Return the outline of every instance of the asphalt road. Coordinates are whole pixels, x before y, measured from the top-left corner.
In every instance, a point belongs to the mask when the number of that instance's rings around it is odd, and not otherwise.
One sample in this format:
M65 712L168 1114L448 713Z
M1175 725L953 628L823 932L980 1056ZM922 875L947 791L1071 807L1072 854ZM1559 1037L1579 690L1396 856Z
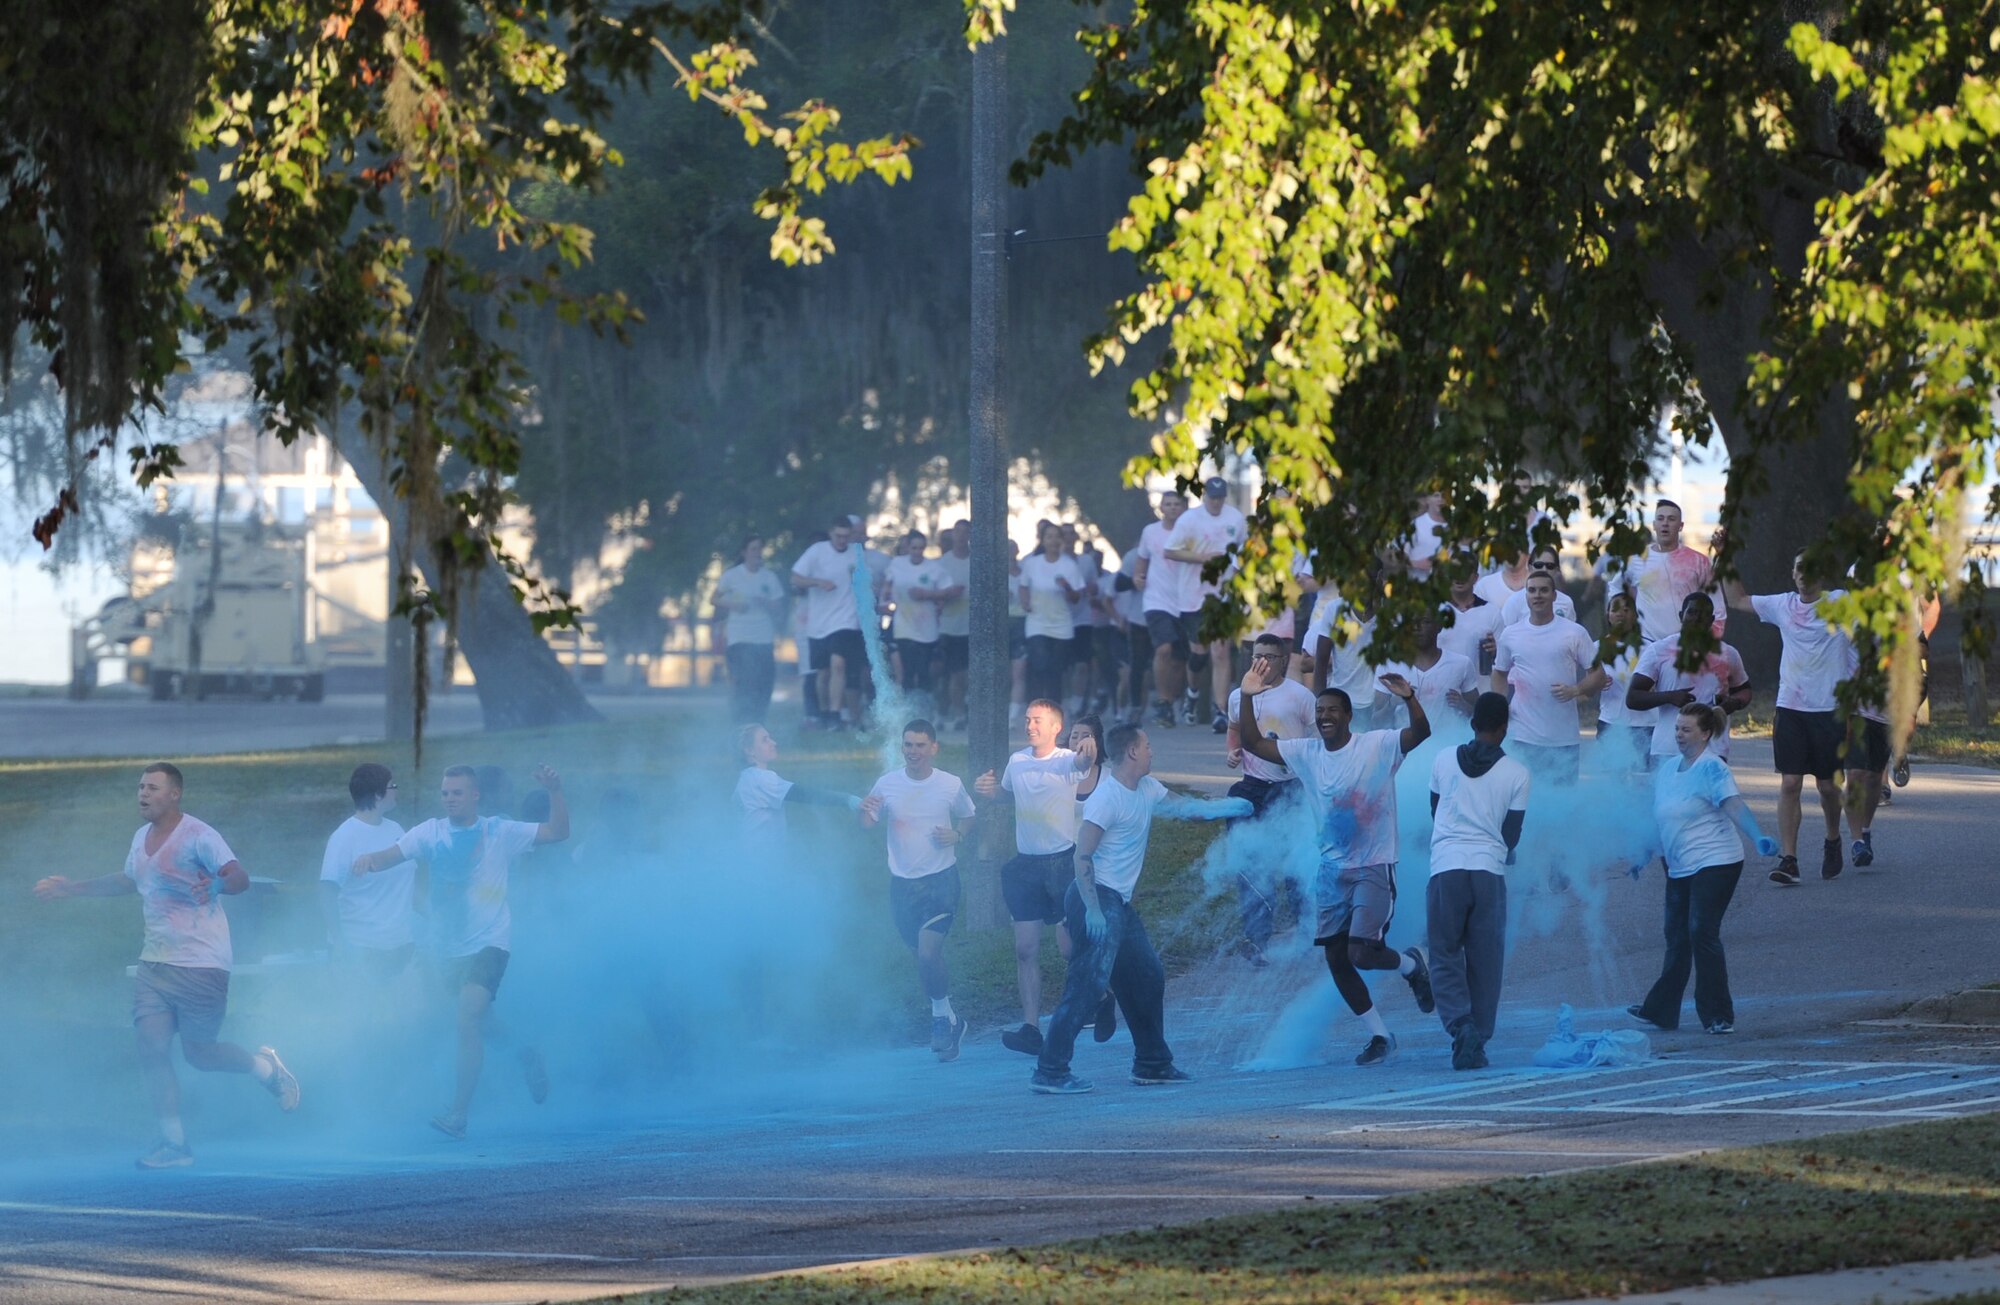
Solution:
M76 1146L53 1165L0 1161L0 1300L44 1302L210 1300L502 1301L556 1299L869 1258L1047 1240L1311 1202L1350 1201L1485 1178L1623 1163L1693 1150L2000 1108L2000 1034L1868 1024L1915 998L2000 979L1991 955L2000 908L1991 855L2000 774L1925 767L1878 822L1878 867L1784 891L1748 875L1725 928L1741 1033L1725 1040L1693 1032L1654 1035L1655 1060L1626 1069L1536 1070L1528 1063L1566 1000L1584 1031L1617 1027L1658 966L1658 882L1612 874L1546 906L1548 920L1517 937L1492 1072L1453 1075L1443 1037L1398 985L1383 987L1382 1008L1403 1037L1402 1055L1382 1070L1355 1069L1356 1023L1333 1009L1322 965L1299 941L1267 971L1222 959L1170 990L1167 1031L1194 1084L1142 1089L1126 1083L1129 1041L1080 1048L1076 1069L1100 1085L1093 1096L1048 1099L1027 1092L1030 1063L978 1028L951 1066L912 1046L802 1056L766 1046L723 1081L694 1071L615 1113L565 1087L537 1112L504 1079L482 1097L478 1132L462 1145L425 1135L420 1117L384 1117L357 1131L315 1116L312 1082L302 1112L285 1120L238 1080L189 1087L246 1112L241 1129L207 1123L194 1170L138 1174L122 1136ZM1161 772L1223 784L1212 735L1182 729L1159 738ZM1767 820L1776 789L1762 745L1738 742L1738 779ZM1289 1068L1239 1069L1257 1058Z

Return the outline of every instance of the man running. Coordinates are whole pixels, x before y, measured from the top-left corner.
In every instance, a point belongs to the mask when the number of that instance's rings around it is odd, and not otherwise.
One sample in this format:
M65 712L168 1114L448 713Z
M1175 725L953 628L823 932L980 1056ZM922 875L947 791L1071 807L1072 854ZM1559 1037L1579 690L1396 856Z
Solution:
M1001 890L1013 924L1018 993L1023 1014L1022 1026L1002 1033L1002 1044L1012 1050L1037 1056L1042 1049L1040 947L1044 925L1055 925L1058 950L1067 963L1073 943L1063 924L1063 898L1074 877L1074 846L1080 815L1078 787L1096 761L1096 748L1087 737L1078 751L1056 746L1065 722L1060 705L1046 698L1030 702L1024 718L1029 746L1013 754L998 780L990 769L974 782L981 800L1010 800L1014 803L1017 854L1001 867ZM1097 1016L1102 1041L1109 1040L1115 1024L1115 1006L1108 999Z
M1778 814L1780 860L1768 877L1779 886L1797 886L1800 881L1797 856L1805 776L1813 777L1821 804L1825 831L1821 869L1823 879L1837 878L1844 868L1841 834L1842 796L1838 778L1844 741L1836 695L1838 685L1853 675L1859 661L1852 640L1819 614L1820 603L1843 597L1843 591L1827 591L1808 570L1802 553L1793 562L1794 592L1751 596L1739 578L1723 581L1730 607L1750 613L1779 630L1782 646L1773 734L1774 763L1781 780Z
M1549 575L1556 583L1554 610L1557 617L1564 620L1576 621L1575 603L1561 588L1561 568L1559 552L1554 547L1540 546L1531 553L1529 576L1539 573ZM1500 623L1503 627L1518 624L1528 617L1528 599L1524 581L1523 588L1510 594L1501 604Z
M43 902L75 897L140 896L146 934L133 986L133 1018L142 1072L149 1088L161 1133L159 1144L136 1161L144 1169L183 1167L194 1163L181 1119L178 1080L169 1054L176 1033L189 1066L204 1072L249 1073L265 1085L286 1112L298 1108L300 1085L270 1045L253 1052L218 1039L226 1008L232 958L230 931L219 897L246 892L250 879L222 837L207 824L182 812L183 775L173 764L157 761L141 772L137 803L144 824L134 834L123 871L83 880L51 875L36 882L34 893Z
M1106 740L1107 763L1100 782L1085 803L1075 851L1075 877L1065 894L1065 924L1074 942L1063 993L1051 1019L1030 1087L1042 1095L1091 1092L1093 1085L1070 1072L1077 1033L1100 1011L1108 991L1123 1011L1135 1045L1131 1082L1143 1086L1189 1081L1190 1076L1175 1066L1164 1036L1164 970L1131 899L1143 866L1154 815L1193 819L1215 819L1248 813L1248 804L1239 799L1206 800L1176 797L1150 775L1151 751L1144 730L1126 724L1113 729Z
M827 529L827 539L810 545L792 567L791 587L804 594L809 665L817 677L820 697L817 715L808 717L808 728L830 729L852 724L856 718L848 704L847 690L864 676L866 656L853 580L855 567L862 564L862 549L854 545L854 528L846 513L836 515Z
M1438 644L1442 650L1460 655L1472 663L1483 685L1492 668L1497 631L1500 625L1501 605L1489 603L1476 593L1477 569L1470 555L1461 554L1452 559L1453 572L1449 601L1440 605L1440 616L1449 616L1449 623L1440 630Z
M732 718L735 723L764 723L775 683L774 643L786 603L785 585L765 565L763 538L753 534L745 539L739 551L739 562L720 573L712 600L714 607L724 615L726 626L726 658L731 688Z
M1382 667L1382 672L1402 675L1410 684L1435 727L1451 722L1461 725L1469 715L1481 689L1480 679L1471 661L1459 654L1445 651L1440 644L1441 625L1437 617L1427 615L1418 620L1417 649L1409 661L1391 661Z
M411 925L415 864L404 860L379 873L357 877L352 868L360 856L393 847L405 833L401 825L387 817L397 804L397 786L387 766L366 762L353 770L348 787L355 812L330 835L323 856L320 883L322 910L330 952L336 960L352 961L363 975L376 982L386 982L405 971L415 950Z
M1195 563L1198 575L1209 559L1222 556L1243 543L1248 531L1243 513L1228 502L1229 485L1223 477L1207 478L1200 507L1186 514L1176 535L1179 559ZM1222 709L1232 680L1230 663L1232 646L1227 638L1197 645L1189 660L1190 677L1184 721L1195 724L1202 691L1208 691L1213 733L1225 733L1229 722ZM1191 609L1197 616L1206 599L1219 593L1218 585L1201 580ZM1208 685L1193 682L1206 669L1211 676Z
M1856 868L1865 868L1873 864L1872 821L1886 794L1885 776L1890 766L1890 741L1887 710L1879 701L1861 702L1850 721L1844 752L1846 775L1846 811L1852 842L1849 852Z
M1153 652L1152 675L1155 696L1151 721L1167 729L1175 726L1174 707L1189 686L1190 659L1199 634L1200 565L1175 556L1173 542L1186 509L1185 497L1170 489L1159 496L1159 520L1146 526L1135 552L1134 584L1142 590L1142 607Z
M1633 593L1642 641L1650 643L1675 635L1681 628L1680 617L1686 598L1697 592L1709 596L1711 609L1720 612L1720 592L1715 583L1711 557L1682 542L1683 514L1679 504L1662 498L1655 506L1653 544L1635 558L1607 560L1604 570L1613 585ZM1722 626L1718 621L1715 632L1719 637Z
M1372 608L1356 608L1334 591L1321 590L1306 634L1305 645L1313 660L1309 686L1316 695L1331 687L1342 691L1350 700L1354 732L1365 733L1374 728L1374 706L1377 693L1377 672L1368 663L1367 652L1374 639L1377 624Z
M1309 689L1286 676L1290 651L1286 640L1265 633L1253 642L1251 664L1277 677L1260 682L1247 713L1262 736L1274 740L1311 737L1315 727L1314 696ZM1246 715L1242 687L1232 691L1228 699L1230 726L1227 736L1226 765L1243 770L1245 776L1230 787L1228 796L1247 800L1254 814L1251 820L1260 824L1286 801L1297 799L1298 779L1285 765L1271 763L1243 748L1240 720ZM1283 864L1265 864L1237 869L1238 906L1247 959L1255 969L1268 965L1265 954L1273 934L1276 902L1292 879ZM1259 850L1269 849L1274 841L1282 851L1282 840L1256 839Z
M1680 709L1692 703L1719 706L1724 713L1720 733L1706 744L1706 750L1726 762L1729 754L1728 715L1748 707L1752 688L1739 651L1726 643L1688 670L1680 667L1682 645L1687 632L1707 632L1713 625L1712 601L1706 592L1693 592L1682 603L1682 630L1645 646L1625 696L1628 707L1645 715L1650 731L1648 746L1649 766L1655 767L1681 755L1676 733Z
M1320 830L1320 862L1315 891L1318 919L1315 941L1324 951L1329 970L1345 1002L1371 1033L1355 1064L1370 1067L1388 1062L1397 1046L1359 970L1393 970L1408 980L1421 1012L1434 1009L1429 978L1422 951L1412 946L1400 954L1385 943L1396 896L1394 871L1398 853L1395 775L1404 757L1430 735L1430 724L1420 701L1403 676L1384 674L1380 682L1409 712L1410 725L1402 729L1352 733L1353 710L1349 694L1335 687L1316 695L1317 738L1274 740L1263 737L1250 713L1251 698L1274 671L1255 664L1244 679L1240 729L1245 750L1268 762L1287 765L1306 786Z
M969 668L969 596L972 530L970 520L960 520L947 533L949 547L936 561L944 581L939 605L940 688L947 728L964 730L966 722L966 691Z
M954 921L961 894L955 849L970 830L976 810L959 777L934 768L938 745L935 726L926 719L913 719L905 725L902 736L903 767L882 775L862 801L859 812L862 828L872 828L886 819L892 914L901 939L915 954L918 976L932 1009L931 1048L941 1062L956 1060L967 1024L952 1008L944 942Z
M409 859L423 863L428 871L432 928L449 993L456 999L457 1037L456 1091L449 1109L429 1121L435 1129L456 1140L465 1136L469 1108L483 1068L489 1014L511 957L512 923L507 897L511 868L531 847L565 841L570 835L569 811L559 775L547 765L537 767L532 777L549 794L549 820L537 824L480 814L482 792L475 768L456 764L441 775L440 804L444 814L411 828L393 846L355 858L352 873L366 876ZM531 1097L539 1103L547 1094L547 1077L538 1052L525 1048L519 1055Z
M1507 699L1489 691L1479 696L1472 709L1473 740L1435 758L1430 779L1430 803L1433 820L1430 876L1427 887L1428 964L1438 1015L1452 1041L1454 1070L1486 1068L1485 1046L1494 1034L1505 959L1506 894L1505 867L1511 864L1522 833L1530 787L1528 770L1503 752L1509 714Z
M1555 615L1555 579L1546 571L1533 571L1525 582L1529 619L1499 631L1490 688L1510 698L1510 729L1515 755L1533 771L1560 785L1574 784L1579 776L1581 744L1579 701L1602 688L1610 676L1598 663L1598 645L1580 625Z

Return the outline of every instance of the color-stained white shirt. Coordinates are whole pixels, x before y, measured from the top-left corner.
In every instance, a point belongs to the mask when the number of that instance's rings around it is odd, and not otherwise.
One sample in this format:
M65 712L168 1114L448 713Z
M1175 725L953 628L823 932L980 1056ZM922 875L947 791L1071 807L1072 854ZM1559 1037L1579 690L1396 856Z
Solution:
M1316 737L1316 703L1311 690L1294 680L1286 679L1257 693L1252 704L1254 719L1261 734L1271 740ZM1272 782L1290 782L1296 778L1287 766L1268 762L1245 749L1242 759L1245 776ZM1240 687L1230 693L1227 709L1229 722L1233 725L1240 720L1241 691Z
M936 846L933 841L933 831L974 815L975 807L960 778L936 768L922 780L914 780L901 767L879 777L869 794L883 799L878 821L886 826L888 867L892 876L913 880L941 872L956 864L956 845Z
M1277 746L1285 761L1305 785L1320 832L1320 865L1335 869L1391 864L1398 858L1397 809L1394 777L1403 759L1399 730L1380 730L1351 735L1346 746L1330 751L1319 737L1280 741Z
M1693 672L1682 672L1676 665L1681 643L1679 632L1646 646L1634 673L1650 678L1657 691L1690 690L1697 702L1714 706L1725 691L1747 682L1747 674L1739 652L1725 643L1717 652L1708 654ZM1649 754L1660 757L1678 756L1675 732L1678 708L1666 705L1636 713L1633 723L1653 726ZM1726 717L1723 732L1708 742L1706 751L1726 761L1729 754L1729 732Z
M1074 846L1080 814L1076 791L1088 772L1075 769L1075 752L1065 748L1055 748L1048 757L1036 758L1031 748L1024 748L1010 756L1001 778L1001 787L1014 797L1017 851L1025 855L1054 855Z
M1782 642L1777 707L1804 712L1827 712L1837 710L1837 685L1853 676L1858 666L1858 654L1848 634L1829 625L1817 612L1817 603L1808 604L1795 592L1753 596L1751 602L1759 619L1778 628ZM1830 601L1844 596L1844 591L1829 591L1820 601Z
M1099 783L1083 804L1082 820L1105 831L1092 857L1094 881L1101 887L1112 889L1129 903L1143 868L1153 815L1159 803L1169 795L1165 786L1149 774L1140 778L1137 788L1127 788L1108 767L1102 774Z
M1597 655L1597 644L1579 624L1556 617L1543 626L1527 622L1503 628L1498 635L1494 668L1512 687L1508 739L1519 743L1544 747L1580 745L1580 698L1563 701L1555 697L1551 687L1559 683L1575 683L1591 670Z
M341 937L348 945L386 951L412 942L411 920L416 867L406 859L387 869L356 877L351 870L357 858L387 849L399 841L404 832L400 824L385 817L372 824L352 815L331 834L325 848L320 879L338 886Z
M139 894L146 933L140 960L183 967L229 970L232 964L231 936L221 901L220 871L236 857L219 834L203 822L184 813L157 851L148 854L144 846L152 825L142 825L134 835L123 870ZM207 901L198 903L192 894L200 881L207 881Z
M1654 812L1670 877L1688 877L1707 867L1743 862L1744 850L1737 829L1721 808L1726 799L1740 795L1726 762L1706 751L1685 771L1677 757L1654 767Z
M439 954L447 959L471 956L489 947L507 951L511 945L511 915L506 897L512 863L536 843L538 824L485 816L466 827L455 826L443 817L430 819L407 831L397 844L405 856L427 864L430 887L432 932Z

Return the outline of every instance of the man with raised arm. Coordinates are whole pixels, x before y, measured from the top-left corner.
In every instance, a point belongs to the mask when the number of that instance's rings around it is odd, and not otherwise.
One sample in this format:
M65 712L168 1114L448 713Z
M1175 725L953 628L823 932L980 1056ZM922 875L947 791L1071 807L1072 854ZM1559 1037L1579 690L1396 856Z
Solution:
M142 1073L150 1090L161 1133L159 1144L136 1162L143 1169L183 1167L194 1163L181 1119L178 1081L169 1053L177 1033L188 1065L203 1072L250 1073L266 1086L285 1111L295 1110L301 1097L298 1083L270 1045L252 1051L218 1039L225 1013L233 957L229 925L219 897L247 891L250 878L217 831L181 810L183 775L173 764L157 761L141 772L137 804L144 824L134 834L123 871L81 881L58 875L39 879L33 891L40 900L139 894L146 936L133 985L133 1019Z

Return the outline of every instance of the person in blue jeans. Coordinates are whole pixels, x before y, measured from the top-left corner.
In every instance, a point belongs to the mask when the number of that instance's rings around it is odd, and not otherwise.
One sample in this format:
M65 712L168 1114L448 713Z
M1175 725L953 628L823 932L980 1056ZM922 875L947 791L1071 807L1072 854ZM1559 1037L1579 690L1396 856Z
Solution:
M1674 724L1678 757L1662 761L1654 771L1654 813L1667 870L1665 897L1665 956L1661 975L1643 1001L1627 1009L1634 1019L1662 1030L1677 1029L1691 969L1694 977L1696 1013L1710 1034L1734 1033L1734 1013L1719 927L1743 871L1744 856L1738 830L1766 857L1778 853L1778 842L1764 835L1740 794L1726 763L1708 748L1726 726L1726 715L1716 706L1693 703L1682 706Z
M1134 1041L1133 1084L1144 1086L1188 1081L1190 1076L1175 1066L1164 1036L1164 970L1131 899L1143 866L1154 814L1191 819L1221 819L1251 814L1251 803L1239 798L1207 800L1175 796L1150 775L1152 757L1146 733L1135 725L1113 728L1106 741L1104 777L1085 803L1075 847L1075 880L1064 892L1065 925L1074 942L1061 999L1053 1013L1031 1081L1032 1091L1045 1094L1089 1093L1094 1085L1070 1072L1075 1039L1084 1026L1093 1022L1107 990L1116 997Z

